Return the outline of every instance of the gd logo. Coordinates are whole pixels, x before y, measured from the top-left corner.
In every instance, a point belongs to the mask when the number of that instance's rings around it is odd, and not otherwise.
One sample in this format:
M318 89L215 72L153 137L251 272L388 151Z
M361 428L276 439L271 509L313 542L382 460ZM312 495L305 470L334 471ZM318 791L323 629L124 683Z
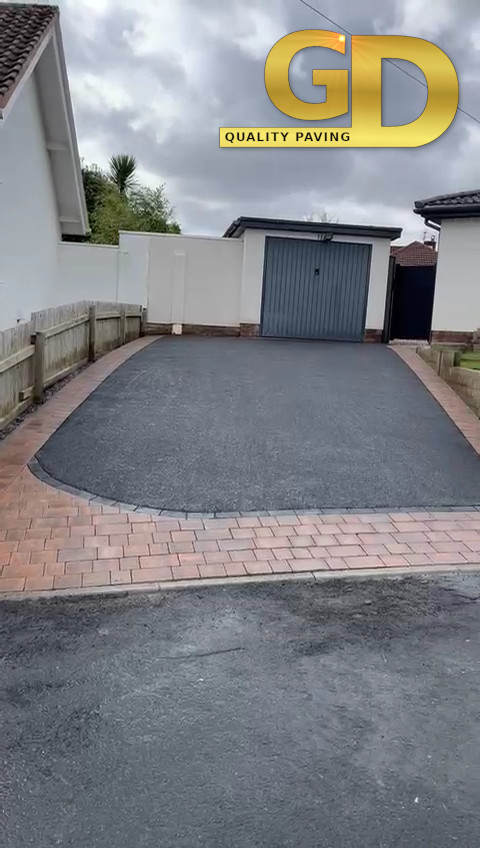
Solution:
M422 39L403 36L352 36L351 83L351 127L257 128L221 128L221 146L285 146L416 147L430 143L444 133L455 117L459 98L458 78L453 64L443 51L433 44ZM301 100L292 91L289 79L289 70L292 59L300 51L309 47L322 47L345 54L346 45L345 36L334 32L319 30L304 30L287 35L275 44L268 56L265 67L265 84L269 98L281 112L299 121L314 122L328 120L349 112L349 70L313 70L313 85L326 86L327 93L326 102L314 103ZM422 70L428 87L428 100L423 114L411 123L400 126L383 126L382 121L382 60L391 58L412 62Z

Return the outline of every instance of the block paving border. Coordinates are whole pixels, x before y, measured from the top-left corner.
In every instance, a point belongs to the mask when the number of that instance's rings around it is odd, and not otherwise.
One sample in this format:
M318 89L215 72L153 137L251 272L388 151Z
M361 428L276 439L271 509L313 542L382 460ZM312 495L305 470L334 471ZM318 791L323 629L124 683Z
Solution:
M475 507L423 510L303 511L205 516L167 514L105 500L67 487L55 488L33 475L28 466L43 443L94 389L127 359L155 340L154 336L135 341L108 354L69 383L27 419L0 444L0 593L79 593L158 588L207 581L214 583L235 579L321 578L329 574L395 574L400 570L467 569L480 565L480 510ZM469 440L480 448L480 422L450 390L413 351L400 347L394 351L413 369Z
M475 451L480 455L480 422L476 415L441 377L437 375L429 365L416 354L415 349L404 346L391 346L391 348L417 376L462 433Z

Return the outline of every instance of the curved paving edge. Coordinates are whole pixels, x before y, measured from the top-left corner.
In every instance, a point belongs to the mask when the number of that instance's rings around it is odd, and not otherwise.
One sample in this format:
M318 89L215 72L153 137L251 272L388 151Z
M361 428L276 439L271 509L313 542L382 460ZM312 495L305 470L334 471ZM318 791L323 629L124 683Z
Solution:
M377 515L402 513L439 511L452 512L480 512L480 504L469 504L461 505L439 504L432 506L405 505L397 507L383 507L359 509L355 508L335 507L324 508L271 510L259 510L223 512L187 512L164 509L157 509L146 505L125 503L101 496L72 486L51 476L43 467L36 456L27 465L31 473L40 480L51 487L91 503L119 507L121 511L132 512L159 517L187 519L257 517L284 515L304 516L309 515L319 516L324 515Z
M480 561L480 513L474 508L454 508L449 510L330 512L255 514L221 517L160 515L154 509L146 512L77 493L56 488L32 475L28 466L39 447L101 381L133 354L156 339L140 339L107 355L72 381L0 444L0 594L67 594L134 590L153 591L174 585L195 585L208 580L210 586L227 579L320 579L341 574L381 575L439 568L450 570L478 568ZM467 408L457 397L449 416ZM467 409L468 428L475 430Z

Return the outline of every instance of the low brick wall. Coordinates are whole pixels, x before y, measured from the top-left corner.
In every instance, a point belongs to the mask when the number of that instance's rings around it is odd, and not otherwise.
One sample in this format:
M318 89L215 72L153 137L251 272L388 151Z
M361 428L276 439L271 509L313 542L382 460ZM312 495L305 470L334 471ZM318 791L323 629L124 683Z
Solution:
M440 355L441 351L439 348L427 347L417 348L417 352L425 362L430 365L437 374L439 373L439 367Z
M235 326L200 325L182 324L182 334L187 335L218 336L229 336L256 337L260 336L260 325L243 323ZM144 334L167 335L172 334L172 324L163 324L148 322L145 326ZM364 341L370 343L382 343L382 330L365 329Z
M480 419L480 372L461 367L455 367L455 357L458 352L454 349L449 350L432 347L417 348L418 355L431 366L434 371L449 385L476 414Z
M463 331L465 332L459 331L437 330L431 332L431 344L439 344L443 343L467 346L471 344L474 335L473 332Z
M448 383L454 390L475 413L480 419L480 372L464 368L450 367Z
M228 336L257 337L260 333L260 329L259 325L253 324L242 324L234 326L208 325L200 325L182 324L181 329L183 335L218 336ZM147 323L145 327L145 334L166 335L172 334L172 324Z

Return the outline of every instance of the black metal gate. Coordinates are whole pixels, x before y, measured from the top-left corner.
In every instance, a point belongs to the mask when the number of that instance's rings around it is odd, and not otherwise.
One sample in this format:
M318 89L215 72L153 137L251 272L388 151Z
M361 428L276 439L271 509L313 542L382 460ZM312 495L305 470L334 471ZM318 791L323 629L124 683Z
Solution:
M436 275L436 266L430 266L420 267L396 265L393 284L393 290L389 339L404 339L429 340L431 331Z

